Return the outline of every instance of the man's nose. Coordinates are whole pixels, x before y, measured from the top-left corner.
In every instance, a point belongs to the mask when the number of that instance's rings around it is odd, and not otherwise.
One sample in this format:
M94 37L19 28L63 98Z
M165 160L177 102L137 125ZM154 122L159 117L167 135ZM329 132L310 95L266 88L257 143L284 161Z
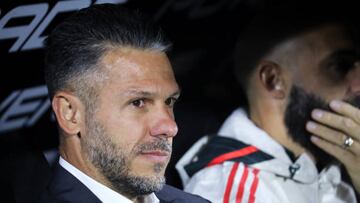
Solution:
M178 128L173 115L173 111L166 106L162 108L158 111L154 113L154 117L151 120L152 125L151 127L150 134L153 136L174 137L178 133Z
M360 62L356 62L355 64L355 68L349 72L348 80L349 82L348 90L351 95L353 95L360 96Z

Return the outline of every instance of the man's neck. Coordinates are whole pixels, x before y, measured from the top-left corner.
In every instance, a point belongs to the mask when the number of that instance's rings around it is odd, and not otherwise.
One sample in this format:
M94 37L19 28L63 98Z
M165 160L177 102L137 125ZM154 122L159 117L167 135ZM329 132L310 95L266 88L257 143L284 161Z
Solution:
M59 164L66 170L70 173L77 179L85 186L96 196L103 202L110 202L113 200L119 202L133 202L133 200L131 200L125 196L111 189L97 181L91 177L88 176L80 170L70 163L61 157L59 161Z
M295 158L299 156L306 151L302 146L294 142L288 134L287 130L285 126L283 113L279 109L272 106L264 106L263 104L249 109L249 117L257 126L265 131L270 136L285 148L294 154Z
M59 152L61 157L73 166L79 170L86 175L90 177L101 184L121 194L117 189L113 187L113 186L107 178L93 165L85 155L85 153L81 151L80 147L70 147L66 145L70 143L66 143L62 145L60 145ZM77 150L72 150L72 149L76 149ZM134 201L133 198L132 201Z

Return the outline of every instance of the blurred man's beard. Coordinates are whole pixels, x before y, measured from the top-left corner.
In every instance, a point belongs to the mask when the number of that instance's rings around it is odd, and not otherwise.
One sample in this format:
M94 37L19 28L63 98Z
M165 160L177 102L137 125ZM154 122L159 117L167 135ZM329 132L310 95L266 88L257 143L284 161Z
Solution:
M87 151L89 158L92 163L110 182L115 189L122 194L130 198L140 197L161 190L165 183L165 177L161 173L168 164L158 163L154 165L153 171L154 175L152 176L145 176L135 175L130 168L131 159L137 156L141 151L148 150L162 150L171 153L171 145L164 139L158 139L158 141L151 143L145 143L135 147L135 151L128 154L125 153L121 147L112 142L104 126L93 118L88 118L86 123L88 131L87 138L84 146Z
M290 93L290 98L285 114L285 124L288 130L288 134L292 139L310 152L315 158L319 166L325 166L337 160L332 156L321 149L315 145L310 141L311 133L306 130L306 122L311 120L311 112L316 108L331 111L328 104L321 98L313 94L307 92L303 89L297 86L293 86ZM360 106L360 97L357 97L347 102L359 108Z

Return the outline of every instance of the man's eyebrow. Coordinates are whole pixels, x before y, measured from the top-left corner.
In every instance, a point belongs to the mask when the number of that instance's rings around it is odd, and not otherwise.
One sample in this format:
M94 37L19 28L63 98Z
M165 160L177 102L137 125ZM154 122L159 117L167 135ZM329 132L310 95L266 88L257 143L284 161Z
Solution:
M330 57L333 58L337 58L345 56L346 57L351 56L355 57L358 56L359 53L355 50L357 49L349 48L345 48L347 49L339 49L335 51L328 56L330 59Z
M328 67L334 65L340 60L346 59L350 60L354 60L354 61L360 58L359 52L356 49L352 48L342 48L344 49L340 49L336 50L330 54L322 61L321 66L326 67Z
M180 89L170 95L170 97L179 97L181 93L181 90Z
M154 92L140 90L134 89L130 89L126 91L125 90L124 94L127 95L143 97L154 97L158 94ZM174 93L170 94L169 98L170 97L179 97L181 92L180 90L176 90Z
M147 91L140 90L134 89L130 89L124 92L125 95L137 96L150 97L157 95L155 93Z

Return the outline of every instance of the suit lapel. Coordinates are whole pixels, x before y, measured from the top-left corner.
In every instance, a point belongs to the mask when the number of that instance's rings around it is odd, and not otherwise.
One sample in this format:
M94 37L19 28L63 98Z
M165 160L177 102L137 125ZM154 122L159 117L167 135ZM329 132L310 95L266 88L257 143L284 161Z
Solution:
M52 181L51 181L48 189L51 196L56 197L56 199L62 200L68 202L78 202L97 203L101 203L101 201L83 184L76 178L62 167L58 164L57 165L54 171L54 175Z

